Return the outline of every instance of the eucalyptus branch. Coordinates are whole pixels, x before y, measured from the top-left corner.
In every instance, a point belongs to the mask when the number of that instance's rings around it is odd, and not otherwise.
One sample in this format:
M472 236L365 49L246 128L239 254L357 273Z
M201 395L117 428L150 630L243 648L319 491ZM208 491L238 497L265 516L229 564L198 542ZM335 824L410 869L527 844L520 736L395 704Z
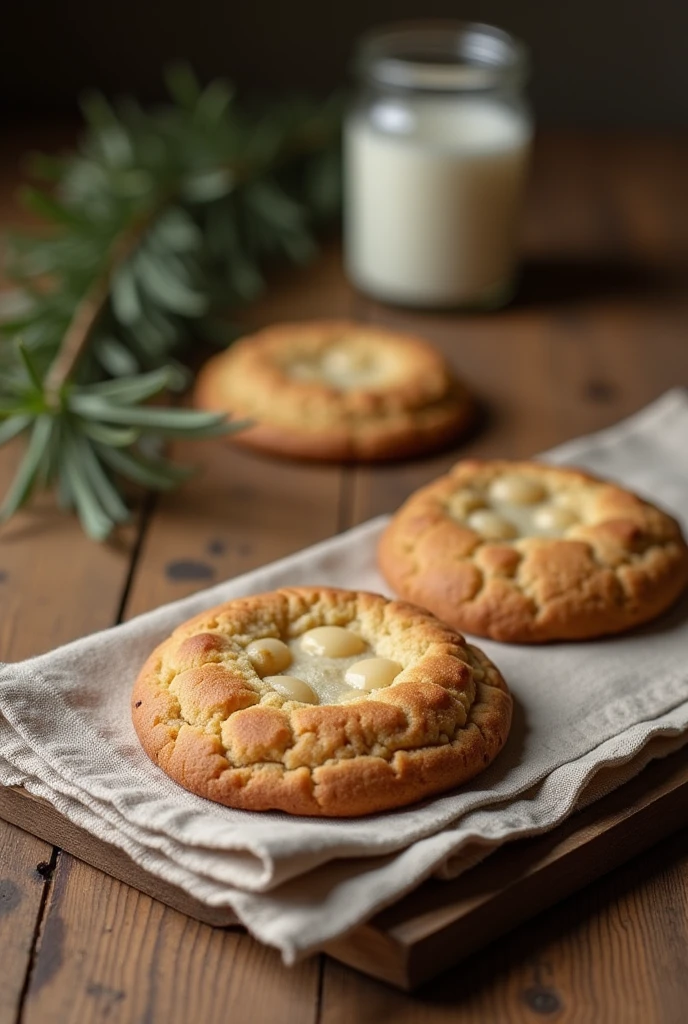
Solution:
M5 338L22 337L21 345L0 342L0 444L24 433L28 439L26 453L0 512L5 519L26 502L38 486L55 487L63 505L75 508L87 532L101 539L128 514L120 492L121 477L158 490L177 485L188 473L156 455L150 443L169 436L199 437L242 428L218 415L140 404L165 389L179 387L186 378L175 358L192 335L214 333L213 313L254 297L263 286L262 265L267 258L307 259L314 252L313 229L339 208L339 104L312 105L301 100L284 101L250 115L238 108L230 88L220 81L201 89L188 68L178 68L167 75L173 105L146 113L130 100L113 110L101 97L91 97L84 105L88 128L75 154L62 161L38 159L38 170L51 181L51 192L27 190L26 200L50 225L47 234L15 239L12 272L24 295L25 312L0 325Z

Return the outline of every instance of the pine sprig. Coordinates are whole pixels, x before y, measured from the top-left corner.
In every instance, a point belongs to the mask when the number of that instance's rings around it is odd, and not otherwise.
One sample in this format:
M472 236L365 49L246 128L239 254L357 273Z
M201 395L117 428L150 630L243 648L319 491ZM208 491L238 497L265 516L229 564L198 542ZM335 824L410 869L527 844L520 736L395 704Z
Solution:
M255 297L264 286L262 268L266 259L278 256L305 262L314 252L313 233L321 221L336 212L339 200L338 101L318 106L298 98L248 112L239 107L230 87L219 80L202 89L188 67L177 67L166 75L173 104L146 112L131 100L112 108L101 96L90 96L83 105L87 128L76 152L63 160L35 157L34 170L49 182L50 190L24 189L24 202L48 224L43 234L15 237L8 268L23 296L22 311L0 325L0 444L26 433L27 451L0 512L5 519L27 502L38 487L55 487L63 505L76 510L87 533L101 540L129 514L119 489L121 477L156 490L177 485L188 473L150 450L151 439L205 436L242 427L217 415L144 404L151 396L185 385L189 374L178 360L191 337L216 334L211 314Z

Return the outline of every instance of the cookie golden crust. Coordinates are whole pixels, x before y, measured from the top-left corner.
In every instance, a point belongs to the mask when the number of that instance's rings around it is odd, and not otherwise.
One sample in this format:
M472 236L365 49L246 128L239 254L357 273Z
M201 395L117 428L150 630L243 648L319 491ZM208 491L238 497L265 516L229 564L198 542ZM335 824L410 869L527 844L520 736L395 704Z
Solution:
M338 817L355 816L402 806L461 784L483 770L501 750L510 729L512 699L498 670L481 651L423 609L369 593L323 588L290 588L228 602L183 624L152 653L136 681L132 696L132 719L144 750L169 776L193 793L232 807L253 810L277 809L294 814ZM294 650L300 672L308 671L304 634L320 626L344 627L334 631L366 648L363 658L377 657L396 665L394 682L378 689L342 692L341 703L304 703L277 692L270 680L284 681L289 676L261 677L275 661L255 659L255 641L274 637ZM327 671L335 672L337 659L328 659Z
M412 456L441 447L457 437L470 423L475 407L466 389L454 377L444 357L426 341L370 325L339 321L313 321L272 326L233 344L231 348L207 362L198 376L193 400L199 408L228 411L236 418L249 418L255 425L232 436L233 442L280 455L306 459L342 461L370 461Z
M688 583L688 549L675 519L618 486L580 471L535 462L460 461L449 473L412 495L393 518L382 537L378 552L380 570L397 593L426 607L457 629L502 641L520 643L584 639L623 631L656 617L675 601Z

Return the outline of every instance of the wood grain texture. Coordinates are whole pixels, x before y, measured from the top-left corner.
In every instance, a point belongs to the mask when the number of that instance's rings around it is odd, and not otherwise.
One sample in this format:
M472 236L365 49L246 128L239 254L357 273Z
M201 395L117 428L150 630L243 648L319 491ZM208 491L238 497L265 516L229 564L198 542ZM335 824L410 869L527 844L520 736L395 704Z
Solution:
M72 858L64 857L56 874L23 1018L25 1024L79 1024L106 1020L111 1024L146 1021L252 1020L259 1024L308 1024L315 1021L315 996L318 972L317 960L288 971L281 966L277 954L233 931L213 929L179 913Z
M35 927L40 915L45 888L51 872L52 847L0 819L0 1022L13 1021L20 1005L27 971L33 951Z
M412 490L443 470L457 454L527 456L578 434L611 424L677 384L688 383L688 223L684 211L688 144L668 140L540 139L529 199L523 283L512 307L492 316L413 313L387 308L352 294L341 278L336 247L311 271L290 271L277 277L268 302L256 304L244 317L248 328L279 319L348 314L425 334L440 345L487 405L484 427L455 452L407 465L344 471L296 468L226 451L216 443L194 451L215 473L159 504L151 518L126 611L131 614L267 560L383 510L392 510ZM319 1002L316 962L290 973L248 937L196 924L68 857L61 857L48 900L39 949L27 982L24 1020L184 1021L194 1012L191 995L206 1014L236 1020L371 1021L608 1021L672 1024L684 1020L688 994L685 950L688 843L677 836L538 918L410 997L327 960ZM122 553L86 554L65 526L45 528L44 547L39 540L43 513L33 513L28 527L15 525L8 566L25 581L10 605L0 584L0 634L14 652L31 653L55 643L55 637L84 631L115 604L109 582L128 563L131 541ZM96 585L87 590L79 565L94 557ZM8 210L7 173L0 171L0 210ZM28 616L29 602L43 600L43 616ZM172 574L164 574L171 561L190 563ZM0 878L8 863L4 844L0 849Z

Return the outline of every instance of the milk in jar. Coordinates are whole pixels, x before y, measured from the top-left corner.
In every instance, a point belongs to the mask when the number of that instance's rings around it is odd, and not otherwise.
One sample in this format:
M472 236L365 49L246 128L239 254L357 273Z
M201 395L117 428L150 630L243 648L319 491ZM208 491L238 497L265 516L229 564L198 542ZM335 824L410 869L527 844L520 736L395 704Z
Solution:
M518 229L532 132L530 117L515 85L522 80L523 57L520 46L505 34L482 25L437 29L387 30L373 57L368 54L368 80L363 95L349 115L345 129L345 255L348 274L360 289L382 300L418 306L497 306L510 298L516 269Z

